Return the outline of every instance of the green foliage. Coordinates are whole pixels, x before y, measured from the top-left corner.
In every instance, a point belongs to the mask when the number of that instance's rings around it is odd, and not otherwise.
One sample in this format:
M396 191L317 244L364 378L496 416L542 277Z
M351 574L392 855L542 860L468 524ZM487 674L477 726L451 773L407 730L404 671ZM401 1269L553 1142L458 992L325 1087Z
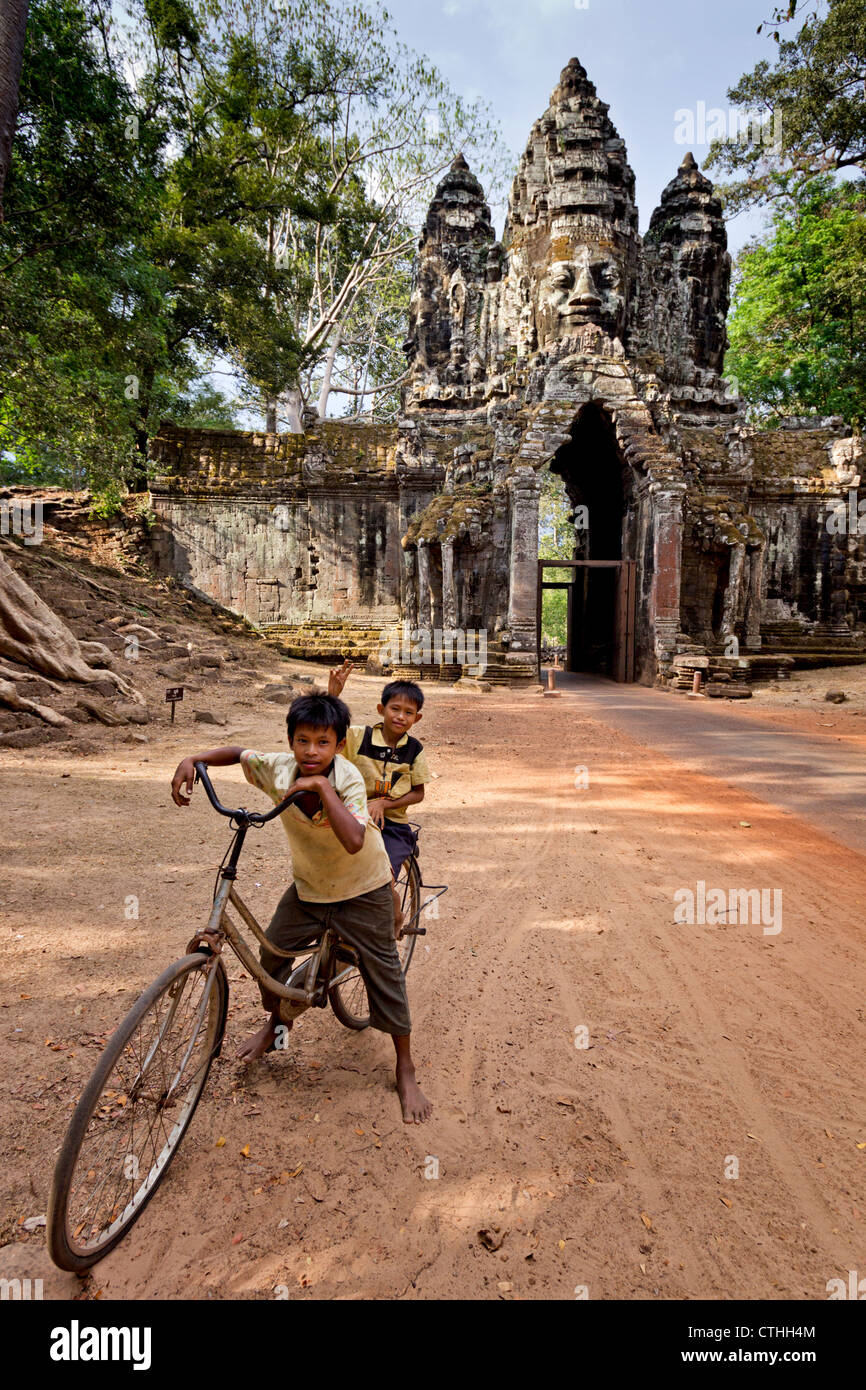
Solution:
M575 557L575 529L571 519L572 511L563 479L548 469L543 470L541 477L542 486L539 507L539 559L559 559L570 560ZM542 591L542 638L554 645L565 645L567 637L567 591L563 589ZM574 571L550 570L544 572L547 580L553 582L571 578Z
M397 409L412 249L432 182L463 143L486 142L488 124L481 108L460 103L429 64L400 45L383 10L321 0L130 0L126 16L112 0L32 0L26 40L18 125L0 235L0 480L40 479L103 491L111 484L144 484L148 441L161 417L188 424L233 426L236 408L204 380L215 358L229 359L257 405L293 396L296 422L301 399L345 392L352 414L370 407L385 419Z
M561 559L570 560L575 557L575 530L572 518L572 509L563 479L546 467L541 474L541 492L539 504L539 559Z
M830 171L863 167L866 159L866 7L861 0L788 0L775 11L776 26L803 20L790 38L778 27L772 32L778 48L775 65L763 59L728 92L728 99L740 109L770 115L781 134L782 151L778 154L762 142L730 139L712 144L708 164L741 177L720 188L730 212L753 203L783 197L803 180Z
M736 268L732 311L728 323L730 346L726 361L726 377L735 377L740 394L759 418L770 424L780 416L805 413L838 414L853 425L863 425L866 414L866 182L835 184L826 176L806 184L790 207L776 212L768 240L750 245L739 256Z
M123 501L125 493L116 479L108 479L96 493L90 505L90 511L92 515L106 521L110 520L122 510Z
M170 125L166 116L148 118L104 43L103 15L72 0L35 0L31 7L20 97L20 113L6 198L7 221L0 229L0 372L5 386L0 415L0 478L8 482L28 480L91 488L112 508L125 484L141 480L148 437L161 416L176 413L194 422L201 411L230 423L230 413L211 387L203 397L193 384L201 372L191 348L213 341L199 314L181 325L172 288L176 268L156 253L164 243L166 213L164 147Z

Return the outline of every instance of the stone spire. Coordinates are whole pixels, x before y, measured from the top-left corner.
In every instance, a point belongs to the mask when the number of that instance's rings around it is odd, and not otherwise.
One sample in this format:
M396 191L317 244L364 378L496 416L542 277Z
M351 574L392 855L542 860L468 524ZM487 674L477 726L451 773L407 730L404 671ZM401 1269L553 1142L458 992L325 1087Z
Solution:
M678 245L689 239L698 239L715 244L723 250L727 250L727 238L721 203L714 191L713 184L702 173L692 153L687 152L675 176L664 189L659 206L653 212L646 238L647 242L659 243L663 241Z
M472 242L492 242L495 238L489 207L485 200L482 185L473 175L461 151L453 161L448 172L439 184L432 200L423 229L419 249L423 252L431 242L440 247L465 245Z
M659 206L653 212L645 239L647 265L667 308L668 332L678 341L677 355L686 375L692 367L721 373L726 342L725 323L728 308L731 262L727 250L727 237L721 204L710 181L702 173L692 153L687 152L675 176L664 189ZM671 337L666 345L660 345L664 354L671 354Z
M498 279L501 272L501 248L496 244L490 210L481 185L460 152L437 187L423 227L409 311L409 334L405 345L411 378L404 398L421 403L459 405L482 394L487 371L487 321L482 312L486 285Z
M505 240L506 247L520 228L549 218L554 232L563 221L579 217L599 219L625 239L636 235L638 222L634 199L635 176L627 162L625 145L608 116L609 106L598 98L595 87L577 58L572 58L562 71L545 114L534 124L512 188Z
M510 316L519 360L555 342L580 338L581 352L595 341L598 351L620 351L626 339L639 255L638 214L634 199L635 178L627 160L625 146L578 58L572 58L562 71L545 113L535 123L512 186L503 244L509 255Z

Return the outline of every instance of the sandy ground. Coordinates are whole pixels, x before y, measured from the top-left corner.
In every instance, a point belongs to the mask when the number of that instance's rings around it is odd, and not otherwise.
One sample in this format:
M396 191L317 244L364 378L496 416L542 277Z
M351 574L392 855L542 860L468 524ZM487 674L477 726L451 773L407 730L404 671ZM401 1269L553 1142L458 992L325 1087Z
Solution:
M866 743L866 665L850 666L793 672L790 678L777 683L756 685L753 689L753 696L750 700L711 701L747 719L752 718L794 729L802 733L813 733L838 739L850 739L862 745ZM827 701L827 694L842 691L846 696L845 702L837 703Z
M281 747L284 712L238 689L207 692L229 717L226 729L151 722L143 746L109 730L102 752L88 756L59 746L2 753L0 776L4 808L2 1074L1 1272L46 1274L46 1295L125 1298L355 1298L573 1298L584 1287L590 1298L826 1298L826 1281L866 1267L866 1086L862 1067L866 990L863 937L866 861L798 819L675 765L583 713L573 695L550 701L527 692L475 693L432 687L419 728L436 774L421 812L424 878L451 886L418 946L409 976L418 1076L436 1106L427 1126L404 1127L393 1087L391 1041L379 1034L346 1032L328 1010L306 1013L292 1034L292 1050L245 1069L233 1060L236 1044L261 1017L256 988L233 961L231 1007L224 1052L171 1173L129 1237L84 1280L48 1273L43 1230L26 1233L22 1221L45 1212L51 1171L71 1110L107 1032L204 920L227 832L198 791L188 812L171 805L167 783L180 755L222 741ZM785 889L783 931L767 936L759 925L692 926L674 923L674 892L697 883ZM238 886L265 921L288 876L283 832L274 825L250 838ZM356 718L372 719L379 682L360 676L345 691ZM227 795L242 782L235 768L217 775ZM138 921L123 916L129 895L139 898ZM822 704L819 713L836 722L840 707Z

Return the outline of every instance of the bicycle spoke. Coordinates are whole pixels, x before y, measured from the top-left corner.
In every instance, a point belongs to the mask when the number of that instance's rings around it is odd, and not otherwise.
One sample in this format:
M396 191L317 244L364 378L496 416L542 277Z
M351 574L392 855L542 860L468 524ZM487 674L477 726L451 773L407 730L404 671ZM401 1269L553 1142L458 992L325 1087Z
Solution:
M66 1228L78 1248L91 1249L106 1241L131 1218L158 1180L180 1137L190 1108L195 1104L212 1057L218 1000L209 970L189 969L153 1001L126 1042L104 1084L79 1145L66 1204Z

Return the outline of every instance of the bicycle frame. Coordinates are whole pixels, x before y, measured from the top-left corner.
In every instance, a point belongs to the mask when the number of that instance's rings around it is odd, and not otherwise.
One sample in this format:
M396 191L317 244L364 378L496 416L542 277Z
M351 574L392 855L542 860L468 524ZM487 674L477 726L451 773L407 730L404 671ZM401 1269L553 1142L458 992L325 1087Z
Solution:
M341 941L336 928L326 927L316 947L312 948L310 956L293 970L288 984L284 984L266 972L247 944L228 911L229 905L235 910L259 944L272 954L289 959L298 956L298 951L283 951L268 941L260 925L235 888L238 862L250 826L261 826L286 810L295 797L291 793L270 812L263 814L247 811L244 807L234 812L222 806L216 796L204 763L196 762L196 773L214 807L237 827L228 862L222 867L205 935L216 943L227 940L233 951L252 978L279 999L293 1005L292 1016L310 1007L325 1007L331 989L358 968L357 952ZM426 928L419 927L416 920L421 910L447 890L447 886L427 885L439 890L420 905L403 934L426 935ZM201 1004L205 1008L213 979L212 973ZM336 967L341 956L348 961L345 969L337 971ZM413 854L417 858L417 844Z

